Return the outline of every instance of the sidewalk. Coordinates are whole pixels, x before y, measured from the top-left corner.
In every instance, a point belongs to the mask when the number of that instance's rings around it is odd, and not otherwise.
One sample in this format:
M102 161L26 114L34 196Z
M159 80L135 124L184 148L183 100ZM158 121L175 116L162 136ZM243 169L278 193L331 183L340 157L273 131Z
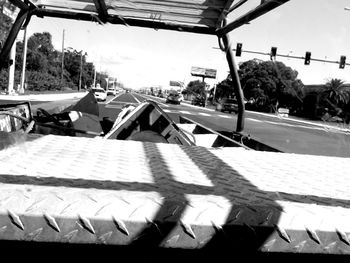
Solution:
M49 94L45 94L17 95L0 95L0 100L12 100L16 101L21 100L21 101L25 100L32 101L57 101L71 99L78 99L84 97L89 92L76 92L72 93L67 93Z

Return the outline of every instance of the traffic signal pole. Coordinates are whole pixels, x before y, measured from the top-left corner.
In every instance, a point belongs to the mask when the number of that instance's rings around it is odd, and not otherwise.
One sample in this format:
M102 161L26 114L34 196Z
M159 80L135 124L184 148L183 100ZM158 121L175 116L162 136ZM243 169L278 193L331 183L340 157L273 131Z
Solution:
M231 47L231 44L228 32L221 37L223 41L224 46L220 46L226 54L226 58L228 62L234 90L236 95L238 106L238 112L236 128L236 132L242 132L244 129L244 120L245 112L244 97L240 82L240 81L237 68L235 63L233 51ZM226 18L224 21L224 27L226 26L227 22Z

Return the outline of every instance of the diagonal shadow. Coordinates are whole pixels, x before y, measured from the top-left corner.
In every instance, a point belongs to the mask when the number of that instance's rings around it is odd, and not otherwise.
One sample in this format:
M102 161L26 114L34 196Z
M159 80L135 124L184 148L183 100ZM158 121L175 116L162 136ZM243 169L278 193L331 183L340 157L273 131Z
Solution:
M182 147L183 151L187 156L208 178L214 186L215 193L228 199L232 205L224 224L220 227L216 227L216 232L206 244L204 248L210 250L229 251L241 252L256 251L260 248L274 231L273 227L256 229L249 225L258 225L264 223L267 215L266 211L274 211L273 215L269 219L268 225L277 224L282 210L279 204L269 197L259 200L254 197L258 194L264 195L264 191L259 189L230 166L203 147L194 147L190 148Z

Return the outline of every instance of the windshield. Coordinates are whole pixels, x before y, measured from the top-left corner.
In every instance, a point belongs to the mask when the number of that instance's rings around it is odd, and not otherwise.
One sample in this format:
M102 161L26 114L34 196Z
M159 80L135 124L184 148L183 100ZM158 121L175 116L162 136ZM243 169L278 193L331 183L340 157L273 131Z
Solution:
M188 5L187 19L178 9L172 10L173 16L166 12L162 13L163 7L153 7L156 11L145 17L136 4L129 5L123 1L106 1L108 9L107 15L117 15L120 19L115 26L116 16L108 23L96 20L92 22L81 15L81 21L76 20L33 16L26 30L21 30L16 38L15 63L10 75L8 66L0 71L0 90L3 95L16 94L21 95L63 93L78 93L80 97L89 90L95 92L118 91L107 95L108 104L98 101L100 111L115 121L124 104L136 104L148 99L155 100L173 121L178 122L180 114L217 131L234 133L237 129L241 107L236 81L232 77L226 54L221 50L218 39L210 30L219 25L210 18L220 14L209 13L206 20L192 15L194 5ZM314 0L310 1L289 1L254 20L241 24L228 33L234 62L237 69L242 96L242 104L245 110L242 133L281 152L330 156L350 156L349 124L350 120L350 76L347 62L350 24L350 13L345 1ZM241 6L233 8L227 16L229 23L260 6L261 1L249 1ZM2 1L0 32L1 42L6 38L12 21L4 10L9 8L9 1ZM76 1L66 1L72 5L71 11L81 8L95 12L93 1L87 1L80 4ZM219 107L221 102L236 104L237 111L222 111ZM181 103L176 105L166 103L168 95L180 97ZM183 31L172 30L168 22L181 24ZM132 21L141 17L147 21L139 27ZM190 105L199 97L205 101L200 105ZM234 6L233 1L227 1L227 5ZM298 19L294 18L297 9ZM104 90L94 89L101 86ZM39 1L39 6L46 1ZM168 8L176 8L169 4ZM52 103L47 100L45 105Z

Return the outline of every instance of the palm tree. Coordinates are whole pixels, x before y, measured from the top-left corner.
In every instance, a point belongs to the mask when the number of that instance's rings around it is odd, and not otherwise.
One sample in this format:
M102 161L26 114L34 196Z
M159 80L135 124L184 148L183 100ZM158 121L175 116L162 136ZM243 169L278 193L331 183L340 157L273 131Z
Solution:
M325 89L322 93L322 98L323 98L338 106L348 103L350 99L350 95L349 90L344 85L344 81L336 78L331 78L325 85Z
M338 115L344 110L342 110L345 106L346 104L350 102L350 89L344 85L344 81L340 79L334 78L332 78L325 84L324 89L321 93L320 96L320 102L324 105L334 110L330 111L335 111L337 116Z

